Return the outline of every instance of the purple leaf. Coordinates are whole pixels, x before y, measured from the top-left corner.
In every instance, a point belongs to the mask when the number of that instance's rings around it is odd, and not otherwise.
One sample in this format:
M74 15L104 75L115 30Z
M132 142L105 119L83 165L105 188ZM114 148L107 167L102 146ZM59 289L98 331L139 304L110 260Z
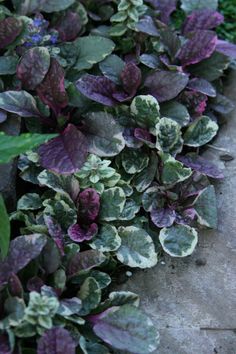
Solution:
M4 334L3 334L1 335L0 336L0 353L3 354L11 354L12 352L12 350L11 350L8 338L8 336Z
M146 2L147 2L153 6L156 10L160 11L160 19L163 23L168 24L169 22L170 16L176 9L177 0L146 0Z
M7 282L11 274L16 274L22 269L32 260L39 256L47 241L46 235L36 234L31 234L33 235L20 236L11 241L9 252L7 257L4 261L0 262L0 285Z
M100 206L100 195L94 190L95 189L89 188L80 193L78 200L78 218L81 223L85 224L89 224L94 221L97 217L99 212Z
M50 56L49 52L47 48L41 47L36 47L28 50L22 57L20 62L17 67L17 77L21 80L24 87L29 90L34 90L43 80L49 69L50 65Z
M105 77L99 76L95 76L87 74L88 75L85 75L77 81L76 86L79 91L85 96L92 100L107 106L115 106L118 102L113 98L112 94L116 91L116 85L109 79Z
M60 174L69 174L73 173L78 172L83 165L86 160L87 155L88 151L88 145L86 137L73 125L70 123L61 135L51 140L47 143L42 145L39 149L40 160L41 164L44 168L48 169Z
M178 156L177 159L182 162L185 166L192 168L193 170L201 173L209 177L220 179L224 178L223 172L213 163L210 161L194 153L190 153L184 156Z
M9 279L8 282L8 290L9 292L12 297L19 297L19 298L23 297L24 290L23 289L22 284L19 278L16 274L12 274Z
M91 240L97 233L98 231L98 227L96 223L95 223L90 224L90 225L82 227L78 224L72 225L68 230L68 234L71 240L78 243Z
M93 268L98 266L104 262L106 258L103 254L103 253L96 250L90 250L86 251L76 253L72 258L71 258L67 267L67 273L69 277L77 275L80 271L85 270L89 270Z
M66 107L68 103L68 99L64 83L64 70L56 60L52 57L50 67L48 72L45 78L41 84L37 87L37 92L41 100L47 105L54 110L55 113L58 114L62 108Z
M147 34L151 36L159 36L160 34L159 30L158 30L152 17L150 16L145 16L137 23L136 27L139 31L140 32Z
M187 108L192 115L196 115L194 114L201 115L205 110L207 105L208 97L205 95L201 93L193 91L185 91L181 96L181 102L186 105Z
M140 128L135 128L134 133L135 138L142 142L146 143L147 145L156 143L155 142L154 137L152 134L150 134L148 130Z
M232 59L236 59L236 45L231 43L226 42L228 41L218 40L216 46L216 51L221 53L232 58Z
M183 65L186 66L198 63L205 59L210 57L215 50L217 41L217 36L214 32L205 30L197 30L192 34L190 39L183 45L178 55L178 57Z
M60 225L59 224L54 218L49 215L44 215L44 221L47 227L49 234L55 242L59 249L62 255L64 255L64 236L65 236Z
M38 340L37 354L75 354L76 352L76 345L70 334L66 329L58 327L56 327L45 331L42 337Z
M7 112L5 112L5 111L0 109L0 123L3 123L7 118Z
M158 101L161 102L168 101L176 97L186 86L189 80L188 75L179 72L163 71L156 71L147 77L144 84L147 89L147 92L157 98Z
M176 213L175 210L171 210L170 208L155 208L151 210L151 219L154 224L159 228L168 227L172 226L174 222L176 217Z
M176 214L176 218L175 222L178 224L183 225L190 225L194 219L197 214L195 209L193 208L187 208L189 209L185 209L183 212L179 213Z
M191 80L190 80L187 86L187 88L193 91L201 93L206 95L210 97L215 97L216 95L216 91L212 84L207 81L207 80L199 78L195 78Z
M60 20L56 25L55 27L59 33L59 36L60 40L64 42L69 41L75 40L82 27L80 17L78 13L70 11L68 11Z
M221 24L224 20L224 16L218 12L214 10L210 9L200 9L202 10L197 10L192 12L187 18L183 26L183 33L186 34L193 31L198 30L209 30L214 28Z
M43 281L40 277L35 276L35 277L29 279L27 283L27 289L30 293L32 291L41 292L41 288L45 285Z
M0 49L2 49L14 42L18 35L21 33L22 29L22 22L18 19L12 17L8 17L0 21Z
M113 93L113 97L114 97L119 101L121 102L129 100L134 97L141 83L142 75L141 76L141 71L134 62L130 62L125 65L125 66L121 73L121 78L122 86L125 92L123 95L123 93L119 94Z

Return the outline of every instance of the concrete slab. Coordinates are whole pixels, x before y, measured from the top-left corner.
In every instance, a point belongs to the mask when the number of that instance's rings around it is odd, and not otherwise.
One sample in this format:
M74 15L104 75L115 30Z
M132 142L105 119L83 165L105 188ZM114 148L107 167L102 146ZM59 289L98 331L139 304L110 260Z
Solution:
M219 227L216 232L208 231L200 232L200 238L198 247L192 256L185 259L172 259L166 255L164 265L160 263L152 270L136 272L132 278L121 288L136 292L141 296L143 309L150 315L161 335L161 341L159 349L155 354L236 354L236 110L228 118L228 123L222 127L218 137L213 144L227 150L235 159L229 162L220 162L220 156L223 152L209 148L206 154L210 159L225 165L225 180L216 185L218 199L219 219ZM230 79L226 94L236 102L236 71Z

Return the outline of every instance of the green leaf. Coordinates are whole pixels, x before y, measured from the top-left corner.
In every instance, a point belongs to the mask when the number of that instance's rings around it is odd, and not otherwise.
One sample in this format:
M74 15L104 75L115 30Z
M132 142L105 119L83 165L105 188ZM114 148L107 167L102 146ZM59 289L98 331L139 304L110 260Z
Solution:
M20 116L25 117L39 117L40 113L36 105L36 102L32 95L31 96L28 92L21 90L23 91L9 91L1 92L0 95L0 108L8 112L14 113Z
M190 120L190 116L188 111L186 107L180 103L176 101L170 101L172 102L167 102L162 104L161 107L161 115L165 117L170 118L176 122L182 127L187 125L188 124Z
M119 235L121 238L121 246L116 253L118 260L122 263L131 267L146 268L151 268L157 264L157 255L155 251L155 247L152 239L145 230L135 226L129 226L127 227L120 227L118 231Z
M3 198L1 194L0 195L0 240L0 245L1 257L4 258L6 257L8 252L10 240L10 223L8 215Z
M198 147L206 144L214 138L219 128L217 124L211 119L207 116L202 116L194 121L187 129L184 135L184 144L189 146Z
M101 196L101 205L99 219L105 221L110 221L117 220L122 212L124 208L126 198L123 189L119 187L113 187L115 188L110 188L104 191Z
M130 108L135 120L138 125L143 128L155 128L156 124L159 122L160 118L160 109L159 104L155 97L151 95L139 95L141 96L136 96L133 100Z
M160 121L156 126L156 135L157 139L156 144L156 148L161 151L166 152L172 153L176 154L182 150L182 146L181 127L178 123L171 119L163 117Z
M125 141L123 135L123 128L117 123L112 115L108 113L104 112L92 112L94 113L89 113L84 121L84 133L88 139L89 145L89 151L101 157L105 157L114 156L118 154L122 151L125 146Z
M102 316L100 318L93 328L94 331L97 336L117 349L123 351L127 351L131 353L142 354L147 354L155 351L159 343L159 336L155 327L147 316L141 310L134 306L130 305L124 305L120 307L114 307L111 311L107 312Z
M99 64L99 67L104 76L108 77L110 80L119 85L120 83L121 85L121 81L120 77L123 69L124 69L125 65L124 61L118 56L113 54L109 56L103 61Z
M17 210L36 210L41 208L42 207L42 203L41 199L39 195L35 193L29 193L24 195L18 200L17 205Z
M53 138L58 135L54 134L47 134L43 135L39 134L29 134L31 133L22 134L19 136L10 136L0 132L0 163L8 163L14 158L19 155L35 148Z
M0 59L0 75L12 75L16 73L16 69L19 58L15 56L1 56Z
M149 161L149 157L147 153L146 153L141 150L133 149L129 148L131 149L126 148L121 154L121 157L122 165L126 173L131 174L135 174L139 172L140 172L147 167Z
M22 15L30 14L36 12L45 12L50 13L65 10L75 2L75 0L59 0L61 1L55 0L39 0L41 1L35 0L24 0L18 1L20 0L14 0L14 4L18 13Z
M194 204L194 209L196 210L197 214L197 220L199 224L210 228L216 229L217 227L217 204L215 190L214 186L210 185L210 186L206 188L202 191L201 192L195 200L193 204Z
M158 165L158 160L157 156L155 152L151 152L151 153L148 166L142 171L134 177L133 182L134 187L136 188L138 192L142 192L147 188L148 188L153 181L155 177Z
M115 251L119 248L121 244L121 240L118 234L117 230L114 226L107 224L103 224L105 225L102 225L97 235L93 239L93 240L90 244L90 246L94 249L96 249L102 252L110 252Z
M115 47L114 42L107 38L96 36L86 36L76 40L74 43L78 51L78 58L77 62L74 67L75 69L79 71L92 68L93 65L98 63L105 59L109 55L111 54Z
M136 215L139 211L140 210L140 206L134 199L130 198L129 197L126 201L124 208L119 218L119 220L130 220L134 219Z
M187 13L189 13L195 10L204 9L210 9L217 10L218 6L218 0L181 0L182 5L181 6L182 9Z
M173 257L184 257L188 256L192 254L197 244L198 240L198 235L197 231L189 226L185 225L177 225L169 228L163 228L160 232L159 239L164 251Z
M101 290L99 285L95 279L91 277L88 277L82 285L79 290L78 295L79 298L82 302L82 307L80 311L79 312L80 315L86 315L88 314L94 309L98 306L101 300Z
M163 163L162 174L161 173L162 182L165 184L173 184L181 182L185 180L191 176L192 172L191 168L187 168L180 162L174 159L171 155L163 153L159 153Z

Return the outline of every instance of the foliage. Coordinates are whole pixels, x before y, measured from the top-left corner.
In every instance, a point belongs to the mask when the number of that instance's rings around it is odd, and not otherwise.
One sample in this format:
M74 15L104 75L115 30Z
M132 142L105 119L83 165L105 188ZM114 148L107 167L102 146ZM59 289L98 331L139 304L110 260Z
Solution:
M101 0L95 1L13 0L10 7L6 1L1 1L0 32L1 43L0 72L0 124L17 115L22 118L22 135L15 137L0 133L0 163L5 163L20 154L18 164L20 177L27 183L23 183L24 190L18 191L17 209L8 217L2 198L0 200L0 299L0 351L4 353L13 352L48 354L63 353L107 354L112 353L151 353L157 350L159 339L155 326L139 307L139 295L126 291L111 291L121 272L137 268L144 269L154 267L165 253L173 257L186 257L193 253L203 228L217 228L216 197L212 179L223 179L222 171L199 154L199 150L215 138L219 128L218 116L228 114L233 108L232 102L223 95L222 77L236 56L236 46L218 38L215 30L223 21L223 15L217 11L217 1L181 1L176 15L176 10L179 3L175 0ZM14 228L10 240L10 220ZM176 20L178 13L182 15L177 27Z

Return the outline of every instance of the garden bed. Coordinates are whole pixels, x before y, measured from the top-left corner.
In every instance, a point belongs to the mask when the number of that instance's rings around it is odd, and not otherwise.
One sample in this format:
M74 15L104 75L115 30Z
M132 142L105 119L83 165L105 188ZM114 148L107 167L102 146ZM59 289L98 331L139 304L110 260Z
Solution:
M235 69L236 46L222 39L224 17L217 9L217 1L168 1L162 0L38 1L23 1L13 0L11 4L1 1L0 40L1 53L0 62L1 85L0 100L0 184L3 198L0 194L0 353L69 353L99 354L120 353L158 353L159 333L165 337L163 326L192 326L199 330L233 330L226 322L223 329L218 322L211 328L214 316L186 319L193 305L194 293L186 291L184 307L174 305L173 298L180 293L196 274L190 265L196 261L196 267L205 266L207 260L198 253L204 243L206 229L217 229L218 224L215 182L221 183L225 173L211 157L202 155L207 145L213 151L218 151L221 161L229 161L233 158L227 144L218 148L218 142L213 141L235 104L223 93L226 74ZM165 322L163 311L151 321L148 313L152 314L150 307L139 308L139 290L143 293L142 284L156 283L170 276L169 265L175 274L186 274L161 287L153 287L149 300L155 302L157 313L163 302L168 317ZM214 292L212 284L216 272L217 252L208 245L207 254L212 251L216 258L206 270L205 287L196 287L197 292L206 291L207 285ZM162 345L159 353L164 354L178 350L182 353L186 345ZM117 290L117 285L130 278L138 270L134 281ZM169 340L182 340L190 334L182 331L180 336L174 334ZM143 269L152 268L158 264L158 270L148 270L149 278L142 274ZM198 304L202 312L208 292ZM176 258L174 262L163 260L163 254ZM165 290L173 308L159 297L165 297ZM198 351L197 340L192 340L192 351ZM18 165L16 191L12 186ZM217 307L220 295L213 298ZM223 137L229 133L223 129ZM194 253L193 258L184 258Z

